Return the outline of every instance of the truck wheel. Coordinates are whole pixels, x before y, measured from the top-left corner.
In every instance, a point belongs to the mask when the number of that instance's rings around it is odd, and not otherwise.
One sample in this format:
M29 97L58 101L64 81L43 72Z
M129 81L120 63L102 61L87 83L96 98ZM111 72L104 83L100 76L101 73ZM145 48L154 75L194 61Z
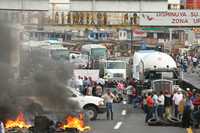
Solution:
M87 106L86 108L85 106L86 113L90 120L96 120L97 116L97 111L96 107L92 106Z

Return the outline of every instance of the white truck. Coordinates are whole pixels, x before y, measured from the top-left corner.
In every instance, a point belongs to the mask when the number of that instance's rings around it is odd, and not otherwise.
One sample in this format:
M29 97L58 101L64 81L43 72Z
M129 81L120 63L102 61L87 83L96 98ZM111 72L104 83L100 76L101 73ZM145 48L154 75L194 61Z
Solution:
M101 70L99 71L103 71L105 77L106 75L107 79L114 80L125 80L127 76L127 62L122 60L104 60L100 62L101 66Z
M176 63L173 58L169 55L168 54L153 50L142 50L135 52L135 53L133 57L133 78L144 83L144 86L142 87L149 89L153 87L155 87L152 89L156 89L155 86L157 86L158 88L158 85L154 85L157 84L158 84L158 81L160 85L163 84L162 86L164 86L164 84L174 83L178 83L175 81L178 81L179 75ZM159 86L160 87L161 89L161 86Z

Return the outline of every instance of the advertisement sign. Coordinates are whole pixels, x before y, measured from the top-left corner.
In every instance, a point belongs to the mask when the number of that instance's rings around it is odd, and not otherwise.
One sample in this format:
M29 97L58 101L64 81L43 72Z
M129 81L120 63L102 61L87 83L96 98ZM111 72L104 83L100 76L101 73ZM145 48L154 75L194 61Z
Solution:
M140 16L140 25L145 26L200 26L200 10L181 10L177 11L170 11L166 12L148 13L141 13Z
M133 37L147 37L147 33L145 31L141 30L133 30Z

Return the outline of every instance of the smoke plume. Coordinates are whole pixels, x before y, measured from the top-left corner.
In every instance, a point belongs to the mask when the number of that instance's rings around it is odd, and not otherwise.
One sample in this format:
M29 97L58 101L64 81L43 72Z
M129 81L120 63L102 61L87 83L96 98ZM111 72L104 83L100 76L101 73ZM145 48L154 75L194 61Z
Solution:
M21 111L28 114L37 115L43 114L46 110L54 114L62 113L63 115L70 112L75 111L79 109L76 103L73 102L68 99L71 95L69 91L66 86L68 79L72 76L73 67L69 64L58 61L53 60L46 56L42 50L38 49L26 49L22 48L17 38L11 35L16 32L12 30L8 26L1 22L0 23L0 83L1 87L0 88L0 120L4 121L9 118L14 118Z

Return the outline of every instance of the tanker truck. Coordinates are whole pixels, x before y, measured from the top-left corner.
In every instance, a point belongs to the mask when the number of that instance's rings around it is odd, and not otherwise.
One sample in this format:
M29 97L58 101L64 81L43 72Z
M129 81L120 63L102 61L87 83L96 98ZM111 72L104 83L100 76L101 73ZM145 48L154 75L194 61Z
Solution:
M136 51L133 57L133 78L137 80L137 85L143 90L155 91L159 92L161 90L172 92L175 85L177 86L179 79L179 73L175 60L169 55L165 53L153 50L138 50L140 51Z

